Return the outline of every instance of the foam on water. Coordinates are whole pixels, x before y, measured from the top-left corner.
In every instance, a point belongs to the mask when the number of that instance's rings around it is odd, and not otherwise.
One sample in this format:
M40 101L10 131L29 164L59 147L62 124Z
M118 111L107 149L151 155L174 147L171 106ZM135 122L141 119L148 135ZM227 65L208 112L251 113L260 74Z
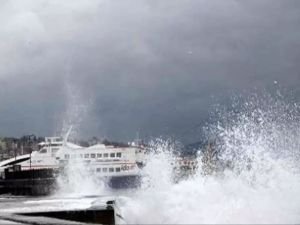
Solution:
M160 150L150 155L145 170L148 174L145 186L123 202L122 213L128 223L133 224L158 223L179 224L194 223L300 223L300 186L299 163L300 137L299 108L296 104L291 105L272 98L260 99L253 96L228 113L221 112L218 122L209 127L209 135L215 137L217 149L220 153L219 160L224 165L229 165L219 172L204 176L203 170L204 166L200 154L197 174L193 177L175 184L171 180L172 168L169 164L173 159L169 149L162 145Z
M300 152L300 111L298 105L290 103L268 96L261 97L255 95L244 101L235 101L231 110L216 110L216 122L206 127L207 138L215 141L215 149L219 152L218 161L221 169L209 174L205 172L206 165L203 161L203 154L198 154L198 168L196 174L188 179L173 183L173 179L174 146L168 141L158 140L151 142L153 151L147 157L147 162L144 173L142 188L135 190L113 194L122 195L119 199L121 214L129 224L151 224L224 223L300 223L300 170L299 166ZM84 166L79 164L71 164L67 171L69 182L62 181L62 189L60 193L71 195L111 194L104 185L93 179Z

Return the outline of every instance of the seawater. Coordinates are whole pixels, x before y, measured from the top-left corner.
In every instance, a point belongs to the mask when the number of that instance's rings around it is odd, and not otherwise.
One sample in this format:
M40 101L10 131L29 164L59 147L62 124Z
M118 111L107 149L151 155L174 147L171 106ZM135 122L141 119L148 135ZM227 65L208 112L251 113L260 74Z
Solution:
M205 127L207 139L214 139L215 147L219 153L219 161L225 165L230 165L214 173L208 174L203 173L202 155L198 154L198 168L195 175L177 183L173 182L172 176L174 157L174 149L163 140L152 141L155 150L147 156L147 164L144 170L145 175L141 189L122 191L111 191L103 184L89 176L82 167L69 169L69 183L62 183L61 188L56 195L70 196L95 194L96 195L113 195L117 198L122 215L129 224L158 224L241 223L266 223L270 224L277 223L300 223L300 171L299 167L300 151L300 121L299 106L295 103L287 103L283 100L267 97L253 96L240 102L234 102L230 110L218 108L214 115L215 121Z

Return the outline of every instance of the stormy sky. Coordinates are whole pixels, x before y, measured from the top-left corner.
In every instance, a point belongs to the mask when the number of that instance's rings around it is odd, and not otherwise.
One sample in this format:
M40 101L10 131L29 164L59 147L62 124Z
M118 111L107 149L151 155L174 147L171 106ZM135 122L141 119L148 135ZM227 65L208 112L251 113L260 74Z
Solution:
M189 142L197 140L197 133L190 130L197 124L205 124L215 103L226 104L233 94L256 90L273 90L279 87L294 92L296 101L300 101L300 0L121 0L63 0L2 0L0 6L0 136L20 136L25 134L48 135L57 134L73 123L81 137L95 136L124 141L134 139L138 131L141 137L157 137L163 135L181 137L183 141Z

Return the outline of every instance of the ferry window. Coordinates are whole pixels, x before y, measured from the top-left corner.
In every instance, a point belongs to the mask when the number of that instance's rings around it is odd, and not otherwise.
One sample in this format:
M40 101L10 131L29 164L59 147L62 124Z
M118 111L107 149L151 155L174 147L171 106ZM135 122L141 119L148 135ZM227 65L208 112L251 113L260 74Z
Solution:
M70 157L70 155L69 154L65 154L64 158L65 156L65 159L69 159Z
M101 168L97 168L97 172L101 172Z
M41 153L47 153L47 149L43 148L45 149L42 149L38 152Z
M80 154L80 158L83 158L83 154Z
M85 158L89 158L89 154L85 154L84 157Z
M114 168L109 168L109 172L114 172Z
M115 153L110 153L110 157L113 158L115 157Z
M102 168L102 172L107 172L107 168Z
M97 158L101 158L102 156L103 155L98 153L97 156Z
M96 155L95 154L91 154L91 158L95 158Z
M103 156L105 158L107 158L108 157L108 153L104 153Z
M116 156L117 157L121 158L121 153L117 153Z
M116 169L116 172L120 172L121 170L118 166Z

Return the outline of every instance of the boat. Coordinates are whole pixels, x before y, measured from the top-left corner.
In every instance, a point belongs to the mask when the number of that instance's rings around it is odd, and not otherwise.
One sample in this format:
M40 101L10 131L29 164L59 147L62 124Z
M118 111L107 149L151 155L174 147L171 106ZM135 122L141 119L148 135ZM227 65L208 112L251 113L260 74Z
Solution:
M142 176L142 168L144 164L144 157L145 151L143 147L134 144L122 146L99 144L97 144L92 146L84 148L78 148L62 147L56 154L56 162L58 163L58 167L62 170L67 170L68 168L75 169L84 169L91 175L97 178L102 179L107 181L111 187L118 188L124 187L124 185L129 186L138 184L141 176Z
M70 129L65 138L57 137L46 137L44 142L39 143L39 150L25 155L19 156L0 162L0 178L5 179L7 176L7 172L16 172L25 174L25 171L49 170L64 174L64 171L69 167L80 165L82 170L87 168L90 175L100 179L106 180L111 187L115 188L132 187L130 186L136 187L139 183L141 175L141 169L144 164L144 159L145 149L141 146L134 143L120 146L114 145L97 144L89 147L83 147L67 141L70 131Z

